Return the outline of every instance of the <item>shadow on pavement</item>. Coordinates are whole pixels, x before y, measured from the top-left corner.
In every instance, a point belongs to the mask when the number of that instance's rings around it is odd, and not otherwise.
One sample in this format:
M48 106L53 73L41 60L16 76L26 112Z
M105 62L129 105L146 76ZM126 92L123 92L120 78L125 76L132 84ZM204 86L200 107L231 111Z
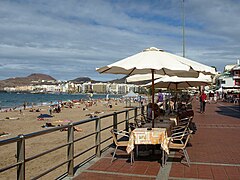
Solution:
M218 109L216 112L222 115L228 116L236 118L239 118L240 121L240 106L236 105L232 105L234 106L218 106L219 111Z

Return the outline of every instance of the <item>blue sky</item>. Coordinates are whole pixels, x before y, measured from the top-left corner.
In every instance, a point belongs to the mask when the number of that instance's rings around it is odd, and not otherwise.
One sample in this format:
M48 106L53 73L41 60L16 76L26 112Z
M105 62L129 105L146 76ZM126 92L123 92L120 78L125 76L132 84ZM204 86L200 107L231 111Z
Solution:
M0 6L0 80L12 77L18 77L27 76L33 73L41 73L48 74L59 80L68 80L83 76L87 76L95 80L110 80L122 76L98 74L95 70L97 67L101 67L139 52L148 47L156 47L171 52L175 54L182 55L182 41L181 0L66 0L1 0ZM216 66L220 72L226 64L235 64L240 57L240 0L185 0L185 8L186 24L185 28L186 34L186 57L204 64L211 66Z

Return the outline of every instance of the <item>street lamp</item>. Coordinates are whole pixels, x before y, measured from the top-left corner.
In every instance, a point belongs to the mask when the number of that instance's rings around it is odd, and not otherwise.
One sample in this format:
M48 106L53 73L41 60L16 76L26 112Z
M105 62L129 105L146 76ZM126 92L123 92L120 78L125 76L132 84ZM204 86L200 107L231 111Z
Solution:
M183 42L182 41L183 45L183 57L185 57L185 11L184 4L184 0L182 0L182 28Z

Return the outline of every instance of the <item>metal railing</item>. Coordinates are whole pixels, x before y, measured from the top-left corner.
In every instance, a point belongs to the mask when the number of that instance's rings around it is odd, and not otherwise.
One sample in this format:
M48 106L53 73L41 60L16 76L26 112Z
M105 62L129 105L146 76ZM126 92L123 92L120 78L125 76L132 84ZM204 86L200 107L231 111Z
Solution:
M49 128L49 129L28 134L22 134L16 137L0 141L0 146L8 145L15 143L17 144L16 152L16 156L17 162L12 164L6 165L4 167L0 167L0 174L9 170L16 168L16 178L20 180L26 179L26 169L29 167L25 164L31 161L37 161L37 158L41 158L43 156L56 151L63 148L67 148L67 153L66 155L67 159L56 165L42 172L34 177L29 178L32 179L38 179L42 177L64 165L67 165L67 168L65 172L62 172L62 175L65 176L73 177L74 173L74 161L78 158L90 151L95 149L95 153L82 161L78 163L78 167L80 167L88 162L92 159L96 157L101 157L102 152L109 148L112 143L112 141L103 147L100 146L112 139L110 134L105 140L101 136L102 133L110 128L118 129L118 126L125 123L125 130L128 131L129 129L129 122L136 120L139 116L144 114L145 107L141 106L113 113L76 122L61 126ZM56 144L57 146L39 153L30 157L26 157L26 141L34 137L37 137L56 132L62 130L67 130L67 142L64 144ZM95 129L87 134L74 140L74 130L75 126L85 124L91 122L95 122ZM89 144L87 148L79 152L75 152L74 146L76 142L80 142L87 138L91 137L95 135L95 144ZM112 124L102 128L100 123L108 117L112 117ZM119 120L118 117L121 113L125 118ZM130 112L132 114L130 117ZM51 140L48 141L51 143Z

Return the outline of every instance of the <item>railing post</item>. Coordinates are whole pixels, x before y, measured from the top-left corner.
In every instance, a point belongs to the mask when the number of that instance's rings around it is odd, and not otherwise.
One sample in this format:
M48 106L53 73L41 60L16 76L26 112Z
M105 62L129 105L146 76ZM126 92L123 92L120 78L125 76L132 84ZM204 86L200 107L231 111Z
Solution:
M97 118L95 122L96 122L95 127L96 136L95 140L96 150L96 156L99 157L101 156L101 122L100 118Z
M68 132L68 161L69 159L68 166L68 176L72 177L74 174L74 127L72 123L70 125L69 123Z
M125 114L125 131L129 132L129 111L126 111Z
M113 129L117 129L117 114L118 113L114 112L113 117Z
M21 135L19 135L20 140L17 143L17 162L20 163L17 167L17 179L20 180L25 180L25 139L23 134Z

